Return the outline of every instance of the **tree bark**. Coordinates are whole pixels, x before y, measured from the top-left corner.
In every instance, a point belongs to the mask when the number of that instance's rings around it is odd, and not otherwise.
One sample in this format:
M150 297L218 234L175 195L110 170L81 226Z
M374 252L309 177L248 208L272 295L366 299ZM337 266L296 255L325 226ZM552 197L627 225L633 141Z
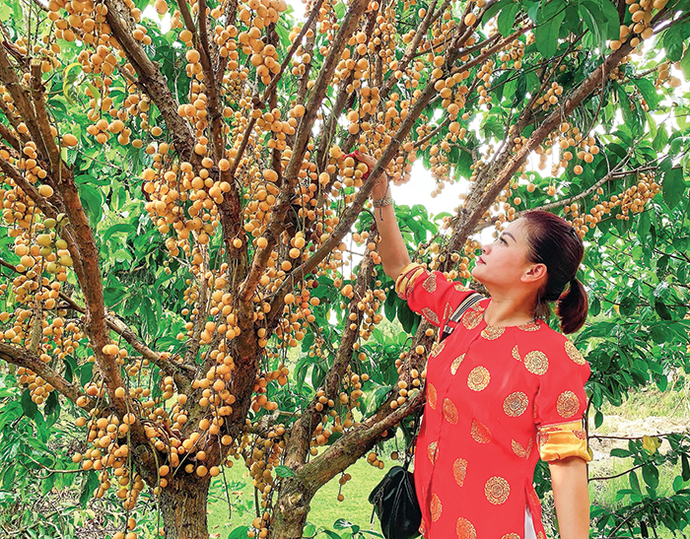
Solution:
M208 539L207 516L207 505L210 482L210 476L200 478L196 475L189 475L180 470L177 476L169 482L167 486L161 489L159 500L162 519L166 539Z
M280 492L280 496L271 526L269 534L269 539L299 539L303 537L303 531L307 517L310 511L310 503L315 493L308 491L303 482L296 477L285 480Z

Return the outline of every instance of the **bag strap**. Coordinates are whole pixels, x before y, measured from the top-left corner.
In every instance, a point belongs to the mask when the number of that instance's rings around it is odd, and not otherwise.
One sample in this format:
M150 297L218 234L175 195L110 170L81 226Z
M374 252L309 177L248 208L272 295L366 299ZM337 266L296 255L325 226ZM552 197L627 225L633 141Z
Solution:
M450 322L458 323L465 312L468 309L479 301L484 299L482 295L475 292L473 292L466 297L458 306L447 321L443 329L439 342L441 342L445 339L452 333L456 326L455 325L451 326Z

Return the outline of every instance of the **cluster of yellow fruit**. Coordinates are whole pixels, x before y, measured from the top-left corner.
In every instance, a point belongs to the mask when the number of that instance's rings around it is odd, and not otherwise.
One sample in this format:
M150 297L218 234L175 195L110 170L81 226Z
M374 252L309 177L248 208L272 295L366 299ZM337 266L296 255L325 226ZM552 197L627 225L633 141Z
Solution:
M660 89L667 80L669 85L672 88L676 88L680 85L682 81L677 77L671 76L669 71L670 65L668 61L664 61L657 66L658 70L657 74L657 78L655 82L655 88ZM680 62L676 62L674 65L676 69L680 69Z
M650 24L653 11L663 9L669 0L641 0L638 2L635 0L625 0L628 5L628 10L632 15L632 22L629 26L624 24L620 25L620 32L619 39L610 41L610 47L614 50L619 49L624 42L630 37L630 43L633 47L637 47L642 40L646 40L650 38L654 35L654 31Z
M515 69L522 69L522 62L525 52L526 43L519 40L516 40L511 42L507 49L500 53L499 59L502 63L501 68L503 70L508 69L509 63L513 62L511 66Z
M563 92L563 87L556 82L552 82L551 86L546 90L545 94L536 99L535 103L533 104L533 108L540 108L544 111L548 111L551 107L556 106L559 102L559 97Z
M83 470L95 470L99 472L100 484L94 496L100 498L115 484L117 489L116 495L123 501L124 508L129 510L133 509L140 493L144 488L144 482L140 474L133 471L129 446L126 442L130 426L135 421L134 414L128 414L121 420L114 414L102 415L94 408L91 412L91 416L88 420L84 417L77 418L76 425L87 428L87 441L92 446L83 453L76 452L72 457L73 462L79 463Z
M627 189L616 198L612 197L611 202L614 206L620 205L621 211L617 218L626 220L630 219L630 213L634 214L641 213L644 209L648 201L661 191L661 187L655 180L654 172L645 172L639 173L637 184L632 186Z

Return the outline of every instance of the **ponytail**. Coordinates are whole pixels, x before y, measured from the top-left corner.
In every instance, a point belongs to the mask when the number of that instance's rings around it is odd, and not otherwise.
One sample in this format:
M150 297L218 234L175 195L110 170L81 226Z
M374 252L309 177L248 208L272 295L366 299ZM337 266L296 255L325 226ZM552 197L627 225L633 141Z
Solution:
M559 319L559 324L563 333L568 334L573 333L580 329L584 323L586 319L588 311L588 301L586 292L581 282L576 278L570 281L568 289L559 296L556 312Z
M527 235L529 250L529 261L544 264L547 269L547 280L538 292L536 300L535 315L540 318L547 318L551 311L550 304L556 302L556 311L560 321L561 330L565 333L573 333L582 327L587 317L588 304L586 291L576 275L584 254L584 246L575 229L563 219L547 212L535 210L526 213L523 217L527 221L528 231Z

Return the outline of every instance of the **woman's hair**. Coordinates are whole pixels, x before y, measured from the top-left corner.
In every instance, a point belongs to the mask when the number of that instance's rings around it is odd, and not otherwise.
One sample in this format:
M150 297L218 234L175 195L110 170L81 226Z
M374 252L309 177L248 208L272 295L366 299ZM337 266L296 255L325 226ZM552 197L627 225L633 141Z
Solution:
M526 220L530 262L543 263L547 269L546 283L538 293L536 311L537 317L547 317L550 313L550 302L557 302L556 313L560 320L560 327L564 333L574 333L584 324L588 309L587 294L581 282L575 277L584 253L584 246L575 229L564 220L548 212L535 210L527 212L522 217Z

